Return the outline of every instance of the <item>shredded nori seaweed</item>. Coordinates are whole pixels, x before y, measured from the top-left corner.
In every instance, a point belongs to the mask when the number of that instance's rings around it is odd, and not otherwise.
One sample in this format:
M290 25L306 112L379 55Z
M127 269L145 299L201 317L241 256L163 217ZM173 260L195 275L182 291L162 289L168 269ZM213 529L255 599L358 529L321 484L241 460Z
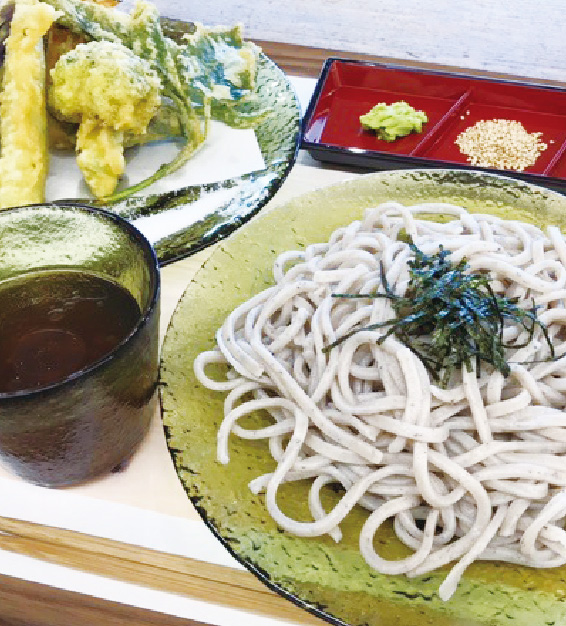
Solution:
M554 358L554 349L546 327L537 317L535 306L527 310L517 305L518 299L499 296L491 289L488 273L470 273L466 258L453 265L448 259L449 251L440 246L437 253L427 256L411 242L410 247L416 257L408 262L410 279L404 296L396 294L387 283L384 268L381 262L381 285L383 290L365 294L332 294L337 298L388 298L397 316L389 320L355 329L324 348L326 352L361 330L388 329L377 341L378 345L393 334L419 357L435 381L445 387L455 369L465 365L470 369L475 360L478 373L482 361L490 364L506 377L511 371L505 356L505 350L521 348L528 344L539 326L550 349L549 360ZM526 342L508 345L503 340L503 330L506 322L521 325L528 332Z

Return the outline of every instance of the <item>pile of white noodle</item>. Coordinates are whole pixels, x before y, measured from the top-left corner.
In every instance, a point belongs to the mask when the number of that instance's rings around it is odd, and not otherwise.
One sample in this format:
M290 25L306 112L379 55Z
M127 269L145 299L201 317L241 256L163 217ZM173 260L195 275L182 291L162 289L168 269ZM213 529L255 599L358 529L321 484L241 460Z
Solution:
M267 510L281 528L298 536L311 537L327 533L339 542L341 520L358 504L370 511L359 538L360 550L367 563L381 573L417 576L454 562L438 593L443 600L451 598L466 567L475 559L498 560L545 569L566 564L566 313L566 243L558 228L549 228L546 235L535 226L466 211L450 204L423 204L407 207L390 202L368 211L364 220L334 231L329 242L280 255L273 266L276 284L235 309L217 332L217 347L196 357L195 371L200 383L213 390L226 391L225 416L218 433L218 460L227 464L229 434L249 439L266 439L277 466L274 472L251 481L252 492L265 491ZM484 363L478 373L463 366L447 388L436 386L418 357L392 335L379 346L376 341L386 330L358 332L327 352L324 348L353 329L395 317L388 298L332 298L331 293L367 293L381 288L379 262L384 263L387 283L402 295L408 280L407 260L413 256L409 246L397 239L403 230L426 255L437 253L439 243L452 252L447 259L455 263L465 256L472 272L489 271L492 288L530 310L534 299L540 321L547 326L557 357L549 362L550 349L539 327L526 347L507 350L511 373L507 378ZM312 479L309 498L313 522L291 520L277 505L277 491L282 482ZM387 520L392 520L398 538L415 551L403 560L387 561L374 550L374 532ZM260 408L272 416L273 424L258 430L244 429L237 421ZM320 489L330 483L343 485L344 495L330 512L321 506ZM204 372L209 363L229 363L225 381L214 381ZM522 343L527 332L516 324L504 330L504 341ZM454 216L446 224L414 218L426 213Z

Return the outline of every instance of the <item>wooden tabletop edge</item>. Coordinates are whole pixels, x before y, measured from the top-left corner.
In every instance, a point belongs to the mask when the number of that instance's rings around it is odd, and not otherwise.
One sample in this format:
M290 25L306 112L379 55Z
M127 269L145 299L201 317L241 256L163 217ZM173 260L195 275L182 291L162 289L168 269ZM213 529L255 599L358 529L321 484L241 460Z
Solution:
M539 79L518 75L493 72L485 70L446 65L414 60L381 56L329 48L317 48L296 44L255 39L253 41L261 48L263 52L285 72L294 76L315 78L319 76L325 61L329 58L337 58L386 64L417 69L437 71L474 76L513 81L566 88L566 81L558 81L547 79Z
M250 572L161 552L63 529L54 528L8 518L0 517L0 548L59 565L171 593L179 594L210 603L273 617L296 620L306 624L321 624L321 620L301 609L266 586Z

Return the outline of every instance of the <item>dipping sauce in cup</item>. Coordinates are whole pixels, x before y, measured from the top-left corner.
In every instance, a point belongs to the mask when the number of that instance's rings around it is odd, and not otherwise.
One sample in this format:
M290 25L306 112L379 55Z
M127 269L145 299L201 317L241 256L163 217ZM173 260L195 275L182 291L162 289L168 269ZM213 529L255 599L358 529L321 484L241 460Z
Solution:
M129 222L102 210L79 206L40 205L0 211L0 458L13 472L34 483L49 486L69 485L91 479L113 469L132 454L145 434L154 412L158 370L159 310L159 272L157 259L148 241Z
M0 393L35 389L60 382L74 373L92 364L108 354L131 333L140 317L140 311L137 301L125 288L114 282L96 275L74 270L45 270L0 283Z

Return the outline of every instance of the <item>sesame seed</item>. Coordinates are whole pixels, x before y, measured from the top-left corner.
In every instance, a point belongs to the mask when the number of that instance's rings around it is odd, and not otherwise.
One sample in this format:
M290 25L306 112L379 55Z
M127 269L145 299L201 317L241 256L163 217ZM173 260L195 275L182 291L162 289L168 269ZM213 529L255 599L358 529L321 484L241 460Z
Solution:
M542 152L547 148L546 144L540 141L541 133L528 133L521 123L513 120L499 119L492 120L481 120L458 135L456 142L461 152L467 156L467 161L474 166L521 171L533 165Z

